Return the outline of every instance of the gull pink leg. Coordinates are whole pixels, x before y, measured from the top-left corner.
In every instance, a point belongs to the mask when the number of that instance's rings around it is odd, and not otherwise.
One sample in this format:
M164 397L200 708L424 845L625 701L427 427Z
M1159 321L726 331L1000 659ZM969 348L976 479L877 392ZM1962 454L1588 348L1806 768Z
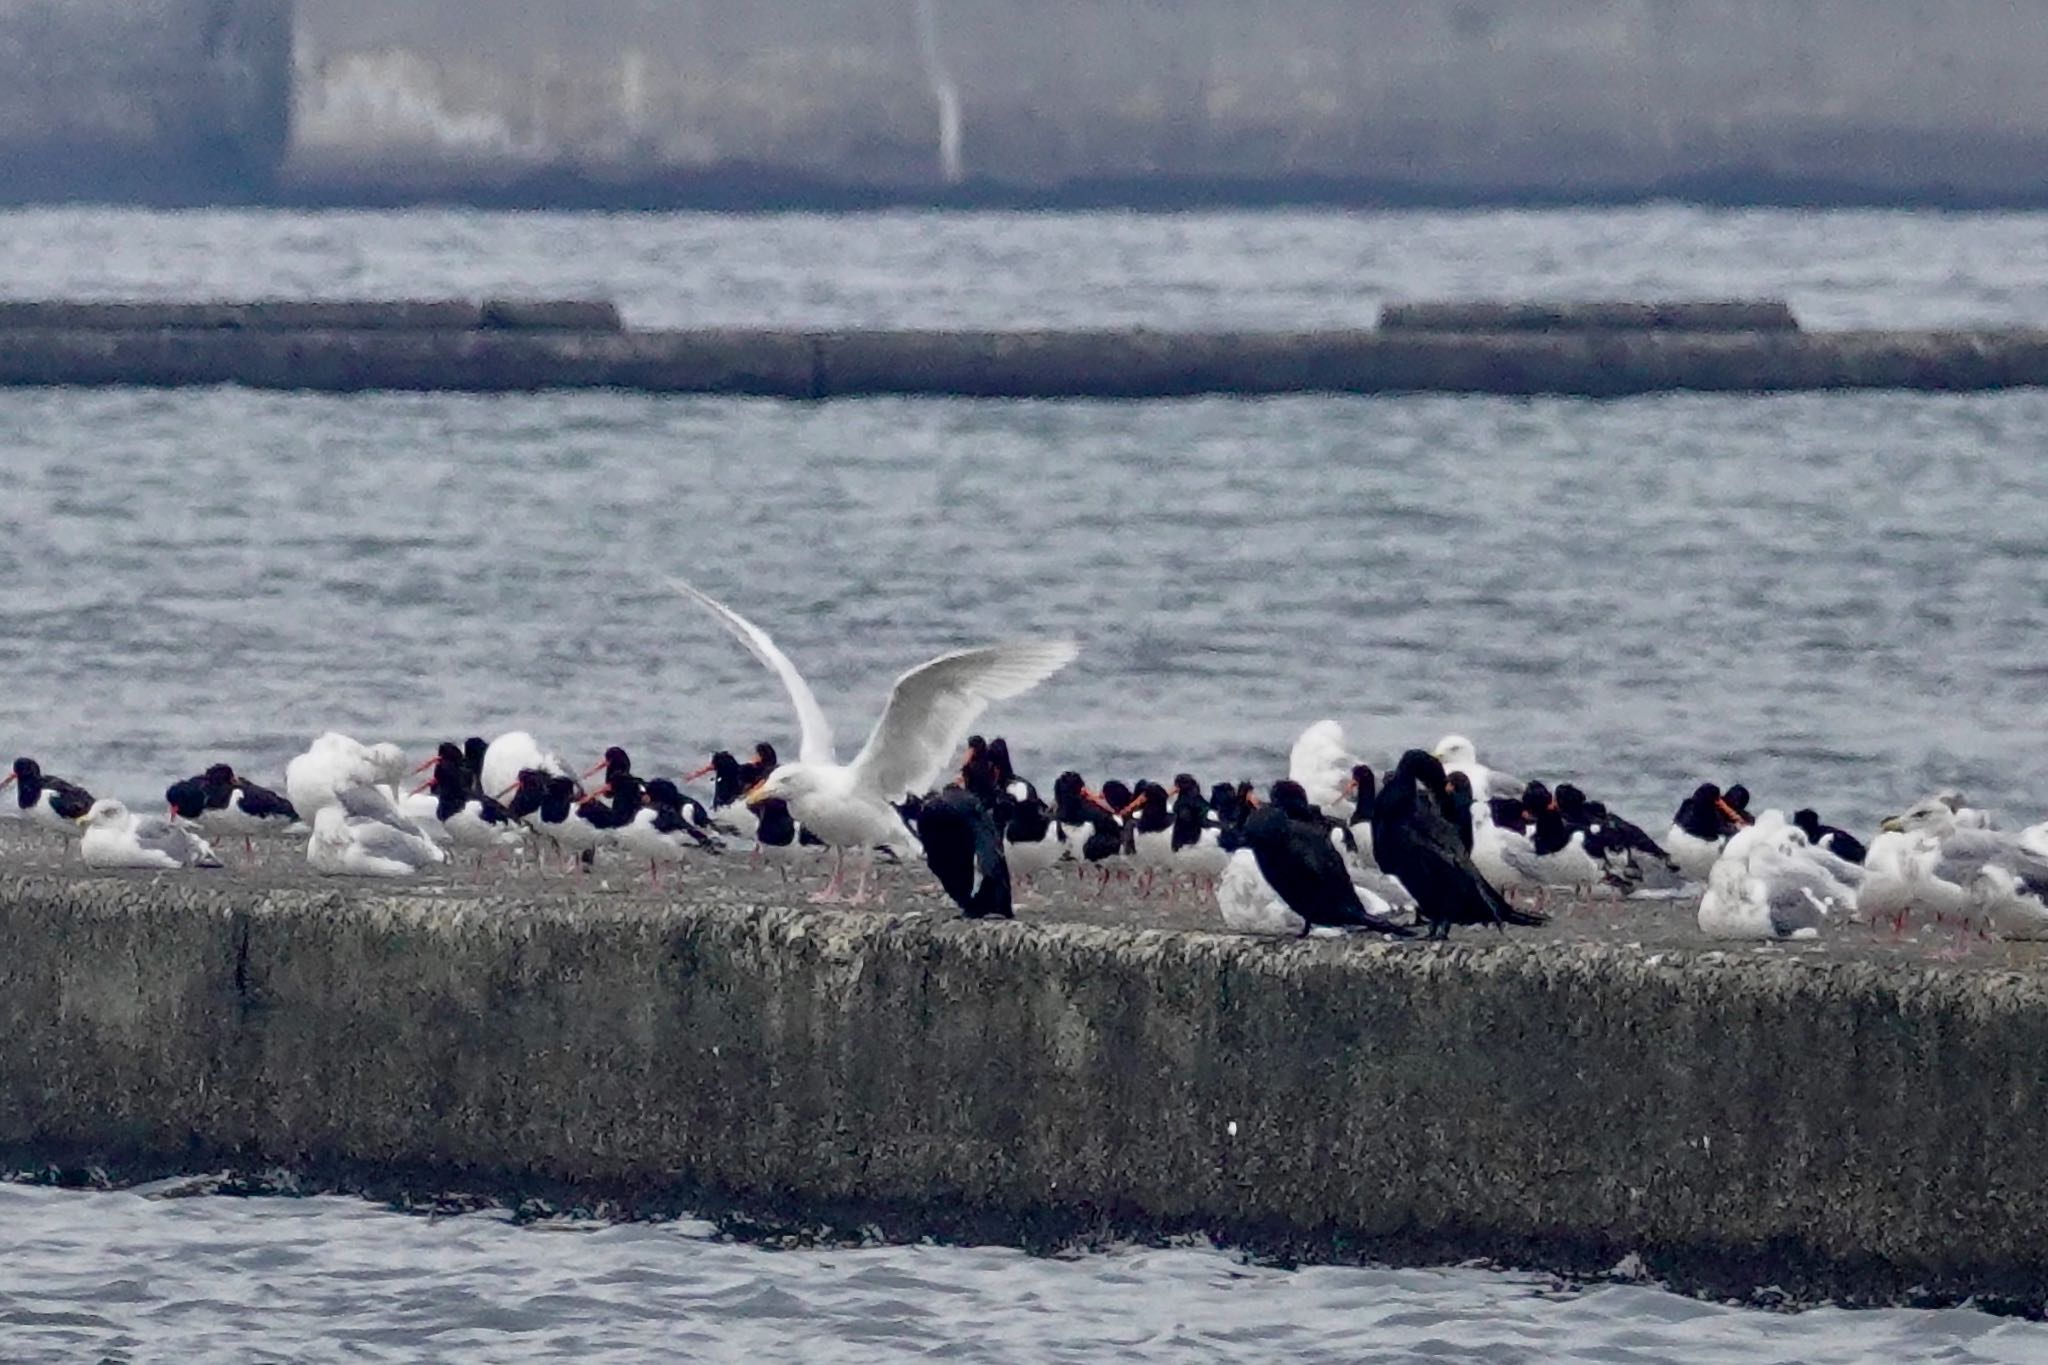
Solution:
M811 902L819 904L832 903L840 899L842 894L845 853L843 846L835 846L833 871L825 886L810 897Z

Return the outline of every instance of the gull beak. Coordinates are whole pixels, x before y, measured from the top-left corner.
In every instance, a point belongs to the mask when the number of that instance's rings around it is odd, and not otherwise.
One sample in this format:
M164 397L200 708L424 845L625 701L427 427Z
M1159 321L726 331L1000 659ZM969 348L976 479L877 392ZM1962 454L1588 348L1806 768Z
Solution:
M74 823L82 825L88 823L91 817L91 812L89 811L73 817Z
M744 795L742 799L745 805L751 809L757 807L760 803L768 798L768 794L765 790L767 783L763 781L750 788Z
M702 767L686 775L681 781L690 782L697 781L713 771L714 764L708 763Z
M579 776L579 781L586 780L607 768L607 761L601 758L595 765Z
M1730 805L1723 799L1716 799L1716 806L1719 812L1739 826L1745 826L1751 823L1749 819Z
M411 771L410 775L417 775L430 769L438 762L439 756L438 751L421 762Z
M1146 804L1148 798L1147 794L1141 794L1120 810L1113 812L1121 819L1126 817Z
M1900 833L1904 832L1903 820L1897 816L1891 816L1883 820L1879 827L1881 832Z

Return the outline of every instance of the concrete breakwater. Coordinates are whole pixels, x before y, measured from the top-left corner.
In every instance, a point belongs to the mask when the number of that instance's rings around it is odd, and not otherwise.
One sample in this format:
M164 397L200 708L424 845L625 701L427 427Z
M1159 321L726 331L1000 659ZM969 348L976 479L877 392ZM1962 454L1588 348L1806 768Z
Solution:
M778 329L620 330L610 304L561 301L516 304L262 305L16 305L0 310L0 385L241 385L262 389L514 391L578 388L810 398L895 394L1114 399L1226 394L1423 392L1611 396L1675 390L1754 392L1867 388L1969 390L2048 385L2048 330L1813 333L1759 322L1752 330L1607 325L1534 327L1511 319L1498 331L1459 331L1413 317L1379 330L1292 332L782 330Z
M2048 1169L2037 1156L2047 1098L2048 982L2034 974L1947 966L1480 938L1442 950L1410 944L1268 943L1211 935L760 907L730 896L669 903L543 890L406 894L35 874L0 880L0 1160L102 1164L117 1172L287 1167L342 1189L396 1180L417 1190L557 1188L659 1208L712 1204L1033 1243L1068 1234L1199 1232L1310 1258L1426 1260L1475 1256L1588 1272L1638 1252L1651 1272L1693 1288L1875 1298L1984 1295L2038 1308L2048 1282Z
M359 300L285 299L230 302L23 300L0 300L0 331L189 332L249 331L268 334L310 332L461 332L483 330L521 330L617 332L623 325L617 306L610 301L545 299L433 299Z

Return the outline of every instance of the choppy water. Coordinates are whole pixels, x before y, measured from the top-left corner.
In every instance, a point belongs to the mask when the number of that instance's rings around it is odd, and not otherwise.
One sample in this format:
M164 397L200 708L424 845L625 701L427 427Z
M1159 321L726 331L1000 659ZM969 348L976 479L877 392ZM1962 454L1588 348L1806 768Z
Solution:
M1308 327L1372 325L1382 300L1453 298L1787 296L1810 326L1832 327L2038 326L2048 319L2048 236L2041 213L1743 210L1656 206L1621 210L1143 213L583 214L442 211L287 213L66 208L0 213L0 296L131 297L591 295L616 298L635 325Z
M227 391L0 393L10 496L0 510L0 745L38 754L53 770L153 801L165 783L217 755L264 775L326 726L407 743L526 725L575 758L617 741L671 769L714 747L789 736L788 708L759 667L652 577L660 569L689 576L765 622L819 685L854 745L901 667L962 642L1029 632L1073 631L1083 660L1053 685L993 718L1035 773L1271 775L1303 723L1330 713L1368 753L1466 731L1500 767L1580 779L1653 824L1701 777L1744 777L1766 803L1808 803L1865 823L1944 782L2019 814L2048 794L2048 750L2038 725L2048 666L2036 642L2048 591L2048 395L1672 397L1609 403L1444 398L1078 405L886 400L820 405L615 395L309 397Z
M1214 400L1129 405L880 400L819 405L602 394L503 397L0 391L0 747L138 800L213 757L270 777L308 736L328 726L409 743L524 724L571 755L625 742L649 769L692 764L707 747L788 735L785 710L755 666L650 578L680 571L775 629L854 741L896 671L933 651L994 635L1071 630L1085 645L1080 665L996 718L1031 772L1270 775L1303 722L1333 714L1373 753L1463 730L1501 767L1573 777L1651 825L1700 777L1746 778L1764 804L1818 803L1829 817L1864 824L1938 783L2025 816L2048 797L2041 614L2048 597L2048 396L1653 397L1608 403L1451 398ZM1083 1358L1288 1353L1342 1357L2048 1360L2039 1331L1960 1312L1761 1316L1622 1287L1557 1298L1532 1281L1477 1272L1249 1271L1214 1251L1135 1251L1053 1263L958 1249L775 1253L714 1242L690 1225L547 1233L479 1217L431 1224L340 1201L176 1201L0 1188L0 1355L336 1355L660 1353ZM1594 213L772 216L28 212L0 215L0 295L195 296L590 292L618 297L636 323L1364 325L1384 297L1785 293L1814 325L1996 325L2048 318L2048 216L1648 211Z
M565 1360L1044 1361L1285 1359L1327 1363L1418 1360L1657 1362L2037 1362L2048 1358L2048 1327L1965 1310L1760 1313L1625 1284L1574 1291L1541 1277L1463 1269L1265 1268L1208 1248L1120 1250L1049 1260L1006 1249L917 1246L771 1251L720 1240L706 1223L518 1226L490 1213L431 1220L342 1199L154 1199L0 1185L0 1220L14 1245L0 1257L0 1351L9 1361L558 1359Z

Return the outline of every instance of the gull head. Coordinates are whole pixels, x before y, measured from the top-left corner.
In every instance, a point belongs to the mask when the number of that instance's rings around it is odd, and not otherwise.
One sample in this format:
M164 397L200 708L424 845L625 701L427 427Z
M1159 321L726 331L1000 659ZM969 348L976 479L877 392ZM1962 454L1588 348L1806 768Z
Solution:
M1930 797L1921 800L1904 812L1883 821L1880 828L1886 832L1926 833L1938 840L1953 834L1957 826L1956 814L1940 797Z
M1471 740L1461 735L1451 734L1441 739L1434 748L1433 755L1446 767L1467 767L1477 765L1476 748Z
M129 813L124 803L114 798L100 798L83 814L75 818L78 824L89 828L102 824L118 824L126 820Z
M751 808L771 799L790 801L803 798L820 790L820 774L814 767L799 762L780 764L744 794L744 803Z
M375 781L392 786L401 786L410 771L402 749L396 744L384 742L369 747L367 754L368 761L375 775Z

